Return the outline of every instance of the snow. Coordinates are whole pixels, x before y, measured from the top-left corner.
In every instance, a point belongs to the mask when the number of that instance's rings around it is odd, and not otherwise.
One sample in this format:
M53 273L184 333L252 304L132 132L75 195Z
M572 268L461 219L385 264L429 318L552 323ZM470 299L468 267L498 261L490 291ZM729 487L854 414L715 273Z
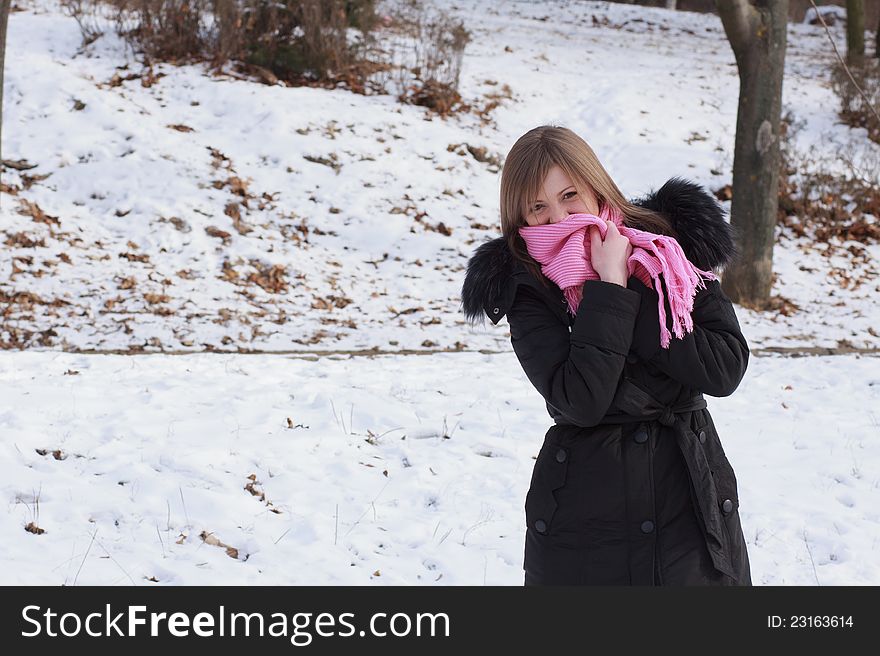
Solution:
M279 355L90 355L26 351L0 353L0 377L7 408L0 414L4 545L3 584L146 584L152 576L162 584L364 584L520 585L524 527L522 504L547 420L542 401L525 385L516 359L508 354L445 353L422 356L326 357L318 361ZM710 411L738 478L741 516L756 584L813 585L878 584L880 445L877 440L880 381L876 357L830 356L801 358L754 357L739 390L728 398L708 399ZM237 559L199 539L203 532L238 550ZM38 536L21 529L32 521L47 532Z
M153 65L154 83L142 85L142 64L110 30L84 48L76 22L51 1L32 0L10 16L4 98L3 157L37 164L35 169L3 173L17 194L0 192L0 232L44 241L45 247L5 246L0 252L0 293L18 299L5 306L0 338L11 346L0 354L0 451L3 584L193 584L521 585L523 508L533 462L551 419L512 354L506 324L465 327L458 304L464 265L478 243L498 235L498 171L455 145L466 144L503 156L519 135L540 123L566 124L587 139L627 197L638 197L680 174L715 190L730 182L738 85L734 59L717 16L594 2L436 2L466 18L473 37L464 57L461 94L476 105L509 84L510 93L484 122L467 114L443 120L385 95L264 85L193 66ZM791 316L735 308L754 355L745 378L731 398L709 399L710 410L739 480L740 510L756 585L880 584L880 433L877 414L880 368L875 356L774 357L770 349L847 345L869 350L878 348L878 245L868 245L862 263L847 256L844 242L835 254L781 232L774 254L775 292L800 306ZM783 101L805 124L797 145L827 154L865 133L840 124L828 76L830 46L822 29L791 24ZM38 206L58 224L20 213L23 199ZM279 288L265 282L273 267L284 267ZM231 203L240 210L240 225L225 212ZM849 272L858 285L840 283L840 270ZM328 355L348 350L389 355ZM31 521L46 533L23 531Z
M833 21L837 20L846 21L846 8L838 6L825 6L821 7L811 7L807 8L804 18L802 22L809 25L815 21L819 24L819 15L828 22L829 18Z

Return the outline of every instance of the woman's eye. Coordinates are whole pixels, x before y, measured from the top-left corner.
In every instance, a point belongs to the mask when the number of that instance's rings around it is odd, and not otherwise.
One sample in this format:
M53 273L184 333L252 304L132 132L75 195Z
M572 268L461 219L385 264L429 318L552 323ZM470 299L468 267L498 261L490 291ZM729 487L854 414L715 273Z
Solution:
M573 191L567 193L563 196L564 200L569 200L577 196L577 192Z

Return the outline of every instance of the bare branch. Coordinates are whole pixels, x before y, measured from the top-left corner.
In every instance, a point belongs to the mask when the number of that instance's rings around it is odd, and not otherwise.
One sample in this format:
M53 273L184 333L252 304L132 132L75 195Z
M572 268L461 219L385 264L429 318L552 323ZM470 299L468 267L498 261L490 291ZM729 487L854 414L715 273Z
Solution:
M833 38L823 17L816 6L814 1L810 0L811 4L815 9L818 17L830 41L835 54L843 67L850 80L865 101L866 105L874 115L880 122L880 116L870 100L855 80L850 70L841 56L837 48Z

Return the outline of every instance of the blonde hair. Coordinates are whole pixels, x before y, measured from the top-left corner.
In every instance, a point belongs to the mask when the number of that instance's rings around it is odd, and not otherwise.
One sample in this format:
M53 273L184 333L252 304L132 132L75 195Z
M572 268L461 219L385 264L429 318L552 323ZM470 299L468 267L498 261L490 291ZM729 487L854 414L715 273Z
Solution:
M567 128L546 125L532 129L517 140L506 157L502 172L500 186L500 209L502 233L513 255L547 286L548 281L541 271L540 266L529 254L518 228L528 224L525 217L531 202L537 197L548 173L553 166L559 166L571 180L579 195L583 197L588 189L593 191L601 208L607 205L617 209L624 217L624 225L648 231L677 237L671 223L664 215L628 202L587 143L579 136Z

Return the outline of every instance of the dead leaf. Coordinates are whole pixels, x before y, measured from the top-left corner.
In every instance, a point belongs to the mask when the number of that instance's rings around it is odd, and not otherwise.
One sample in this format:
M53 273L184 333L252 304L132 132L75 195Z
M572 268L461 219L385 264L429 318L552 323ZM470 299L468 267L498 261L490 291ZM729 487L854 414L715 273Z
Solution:
M205 228L206 235L207 234L210 236L222 239L225 245L228 245L230 242L231 234L218 228L214 226L209 226Z
M46 247L45 240L42 238L38 240L33 239L24 232L19 232L17 233L9 234L4 243L8 246L25 248Z
M257 285L270 293L282 293L287 290L286 273L286 267L280 264L268 265L252 259L249 263L256 268L258 272L249 274L246 281Z
M41 208L35 203L22 199L21 198L19 205L18 213L25 216L30 216L34 222L49 224L60 226L60 222L57 217L52 216L45 214Z
M121 258L126 259L131 262L133 261L143 263L149 263L149 254L137 254L125 252L126 253L119 253L118 257Z
M229 158L220 151L214 148L208 147L209 150L212 156L212 167L216 169L221 167L224 163L228 163L230 162Z
M238 203L228 203L224 209L224 213L235 220L239 220L241 216Z
M256 65L251 65L251 69L264 84L271 85L276 85L279 81L277 76L269 69Z
M235 559L238 559L239 553L237 549L223 543L211 533L204 531L200 534L200 538L207 544L220 547L225 549L228 556Z
M230 187L231 193L244 197L248 197L248 183L233 175L232 177L228 178L225 184Z
M11 160L3 159L1 164L5 167L20 171L25 170L29 170L37 167L37 164L31 164L25 160Z

